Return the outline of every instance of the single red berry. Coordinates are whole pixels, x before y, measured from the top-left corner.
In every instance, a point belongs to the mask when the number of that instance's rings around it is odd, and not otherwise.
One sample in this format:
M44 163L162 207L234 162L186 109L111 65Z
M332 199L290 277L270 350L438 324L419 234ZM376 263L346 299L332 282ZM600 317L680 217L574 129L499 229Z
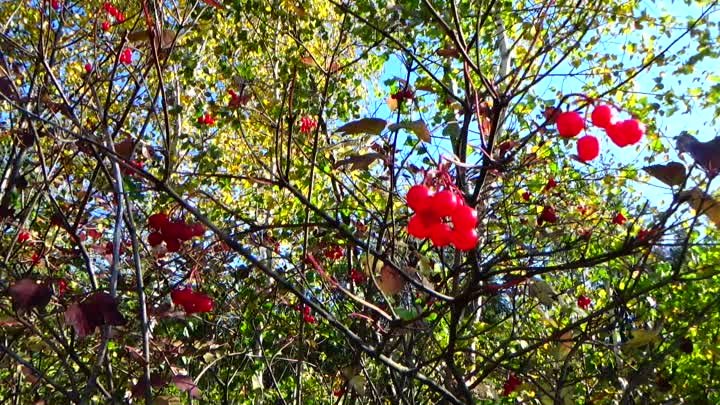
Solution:
M187 241L191 240L194 236L194 231L193 227L189 226L183 221L178 223L177 230L177 234L178 238L182 241Z
M344 395L346 391L345 387L342 387L338 389L334 391L333 390L333 395L338 398L343 396Z
M524 191L522 195L523 200L527 202L528 201L530 201L531 197L531 193L528 191Z
M416 185L411 187L406 196L407 204L409 208L416 212L423 212L428 211L431 205L431 198L433 195L432 191L427 187L423 185Z
M598 127L603 129L607 128L612 125L616 123L616 117L617 113L613 107L605 104L601 104L596 107L591 114L591 120L593 124Z
M366 278L364 274L360 271L354 268L352 270L351 268L350 276L351 280L357 284L361 284L365 282Z
M621 225L625 224L627 220L622 213L618 213L613 217L612 222L612 223L617 225Z
M126 19L123 13L117 10L114 16L118 23L123 23L125 20Z
M544 191L549 191L556 187L558 184L554 178L550 178L544 187Z
M108 14L113 15L117 12L117 10L111 3L107 2L106 1L103 5L104 10L108 13Z
M577 143L577 151L579 159L583 162L591 161L599 156L599 152L600 148L598 139L591 135L587 135L580 138Z
M553 224L557 222L558 218L556 213L554 207L546 205L543 209L537 220L537 225L541 225L546 222Z
M451 240L452 244L457 250L464 251L468 251L472 250L476 248L479 240L478 232L474 229L458 229L454 230L451 236Z
M624 147L629 145L629 139L625 131L621 122L611 125L606 128L606 133L613 143L620 147Z
M129 48L125 48L122 52L120 56L120 62L126 65L130 65L132 62L132 50Z
M29 240L30 240L31 236L30 232L26 231L20 231L17 238L18 243L23 243Z
M32 265L37 265L41 263L42 257L38 252L36 252L32 254L31 261Z
M556 119L556 124L559 135L565 138L571 138L577 136L585 127L585 122L583 118L578 112L571 111L559 113Z
M316 323L316 318L312 315L305 315L304 314L303 319L306 323L312 324Z
M458 199L455 193L449 190L443 190L436 193L431 197L430 206L430 210L436 215L440 217L446 217L451 215L455 210L458 205Z
M645 133L646 128L645 125L638 120L634 119L630 119L621 122L620 124L626 140L628 145L633 145L637 143L641 140Z
M582 295L577 298L577 305L584 310L588 309L592 302L592 300L588 297L584 295Z
M441 222L435 224L431 226L429 230L430 234L430 239L434 247L444 247L449 245L452 240L452 236L453 236L451 228L446 224Z
M451 216L453 224L454 229L458 230L461 229L474 229L478 222L477 211L471 207L465 205L461 205L455 209Z
M68 285L67 281L61 278L57 280L57 292L59 297L62 297L68 289Z
M166 213L156 213L148 217L148 223L150 227L156 230L160 230L169 223L169 219Z
M92 64L88 63L87 62L84 66L86 73L91 73L93 70L93 68Z
M61 6L61 4L59 0L51 0L51 7L56 11L60 10Z
M429 227L425 223L422 218L420 214L414 214L408 222L407 228L408 234L416 238L420 239L424 239L430 236Z
M158 232L151 232L148 237L148 241L149 245L154 247L160 245L163 241L164 239L162 234Z
M180 250L181 244L180 246L180 241L177 239L171 239L165 238L166 247L168 252L177 252Z
M103 21L101 27L104 32L109 32L111 28L111 25L109 21Z

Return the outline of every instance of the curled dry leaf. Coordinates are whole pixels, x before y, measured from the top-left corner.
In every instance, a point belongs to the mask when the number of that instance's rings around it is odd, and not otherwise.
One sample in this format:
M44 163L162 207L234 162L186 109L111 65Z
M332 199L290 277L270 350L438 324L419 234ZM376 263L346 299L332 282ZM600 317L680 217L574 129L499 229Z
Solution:
M656 178L669 186L675 186L683 184L687 175L685 166L681 163L677 162L671 162L665 165L660 164L648 166L643 168L648 174Z
M388 128L389 130L394 131L400 129L406 129L412 132L421 140L427 143L431 143L431 134L425 122L421 119L414 121L408 121L390 125Z
M159 37L160 38L156 37L156 41L161 49L167 49L171 47L175 38L176 34L173 30L164 29ZM149 41L150 37L150 30L142 30L130 33L127 37L130 42L134 42Z
M699 142L694 136L684 133L677 138L676 145L679 153L689 153L696 162L707 172L710 177L716 176L720 171L720 137L716 137L708 142Z
M678 200L686 202L699 214L704 214L720 229L720 203L708 194L696 187L690 190L684 191L678 194Z
M456 58L460 56L460 52L455 48L446 46L435 51L438 56L450 58Z
M357 134L364 133L378 135L384 130L387 124L386 120L375 118L362 118L362 119L350 122L337 129L336 132L341 132L347 134Z
M406 283L406 282L402 275L392 268L390 266L384 265L380 272L380 276L378 280L378 284L380 289L386 294L390 295L394 295L398 293L402 290Z
M25 278L18 281L9 288L8 292L11 297L14 309L22 311L26 311L34 307L45 307L49 302L52 295L52 290L48 285L29 278Z

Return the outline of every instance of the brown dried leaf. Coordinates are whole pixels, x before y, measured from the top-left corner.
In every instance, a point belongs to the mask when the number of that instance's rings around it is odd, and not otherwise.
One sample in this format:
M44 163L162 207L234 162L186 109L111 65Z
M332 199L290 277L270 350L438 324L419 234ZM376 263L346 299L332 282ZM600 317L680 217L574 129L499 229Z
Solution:
M352 165L350 169L353 170L367 170L372 163L376 160L385 158L382 154L378 153L367 153L369 154L354 155L339 161L335 163L334 167L338 168L349 165Z
M378 282L379 288L386 294L390 295L394 295L398 293L402 290L406 283L406 282L402 275L389 266L385 265L381 268L380 276Z
M674 186L683 184L687 175L685 166L681 163L677 162L671 162L665 165L660 164L648 166L643 168L647 173L670 186Z
M460 56L460 52L455 48L451 47L444 47L446 48L441 48L435 51L438 56L452 58L456 58Z
M431 143L431 134L425 122L421 119L414 121L407 121L395 124L390 125L388 128L389 130L394 131L402 128L409 130L415 134L421 140L427 143Z
M720 203L708 194L697 188L694 189L681 192L678 196L679 200L687 202L692 208L700 214L704 214L720 229Z
M365 133L379 135L385 128L388 123L384 120L376 118L362 118L362 119L350 122L337 129L336 132L342 132L346 134L354 134Z

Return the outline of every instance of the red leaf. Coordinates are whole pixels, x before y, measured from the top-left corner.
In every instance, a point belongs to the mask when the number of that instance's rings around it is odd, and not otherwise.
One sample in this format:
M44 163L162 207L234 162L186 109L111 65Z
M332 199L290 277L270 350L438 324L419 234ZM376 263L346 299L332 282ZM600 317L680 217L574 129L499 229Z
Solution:
M173 384L180 390L184 392L188 392L193 398L198 398L201 396L201 392L190 376L176 375L172 378Z
M91 328L79 304L75 303L68 307L64 314L65 318L65 323L72 326L79 337L83 337L87 336L93 332L95 328Z
M214 0L203 0L204 4L205 2L206 4L219 9L223 9L224 7L222 4Z
M96 292L80 303L74 303L65 311L65 322L73 327L80 337L84 337L93 333L97 327L107 325L120 326L126 323L125 319L118 309L118 303L111 295L103 292Z
M131 389L132 396L135 398L139 398L144 395L145 389L147 384L144 376L139 379L139 380ZM150 384L152 388L159 389L164 388L168 383L165 377L161 375L152 373L150 377Z
M39 283L34 280L27 278L25 278L18 281L12 286L9 289L9 293L12 299L14 308L23 311L28 310L34 307L43 307L48 304L52 295L52 291L45 283Z

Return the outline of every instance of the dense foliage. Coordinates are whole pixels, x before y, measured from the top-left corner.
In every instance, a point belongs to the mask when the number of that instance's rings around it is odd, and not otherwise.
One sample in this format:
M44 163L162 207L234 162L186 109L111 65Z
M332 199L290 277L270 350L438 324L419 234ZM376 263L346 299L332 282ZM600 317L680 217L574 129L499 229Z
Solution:
M720 140L713 142L719 99L717 1L654 2L628 1L365 0L35 1L0 2L0 166L0 284L0 400L31 404L173 404L196 403L247 404L712 404L719 402L720 207L712 183L720 164Z

